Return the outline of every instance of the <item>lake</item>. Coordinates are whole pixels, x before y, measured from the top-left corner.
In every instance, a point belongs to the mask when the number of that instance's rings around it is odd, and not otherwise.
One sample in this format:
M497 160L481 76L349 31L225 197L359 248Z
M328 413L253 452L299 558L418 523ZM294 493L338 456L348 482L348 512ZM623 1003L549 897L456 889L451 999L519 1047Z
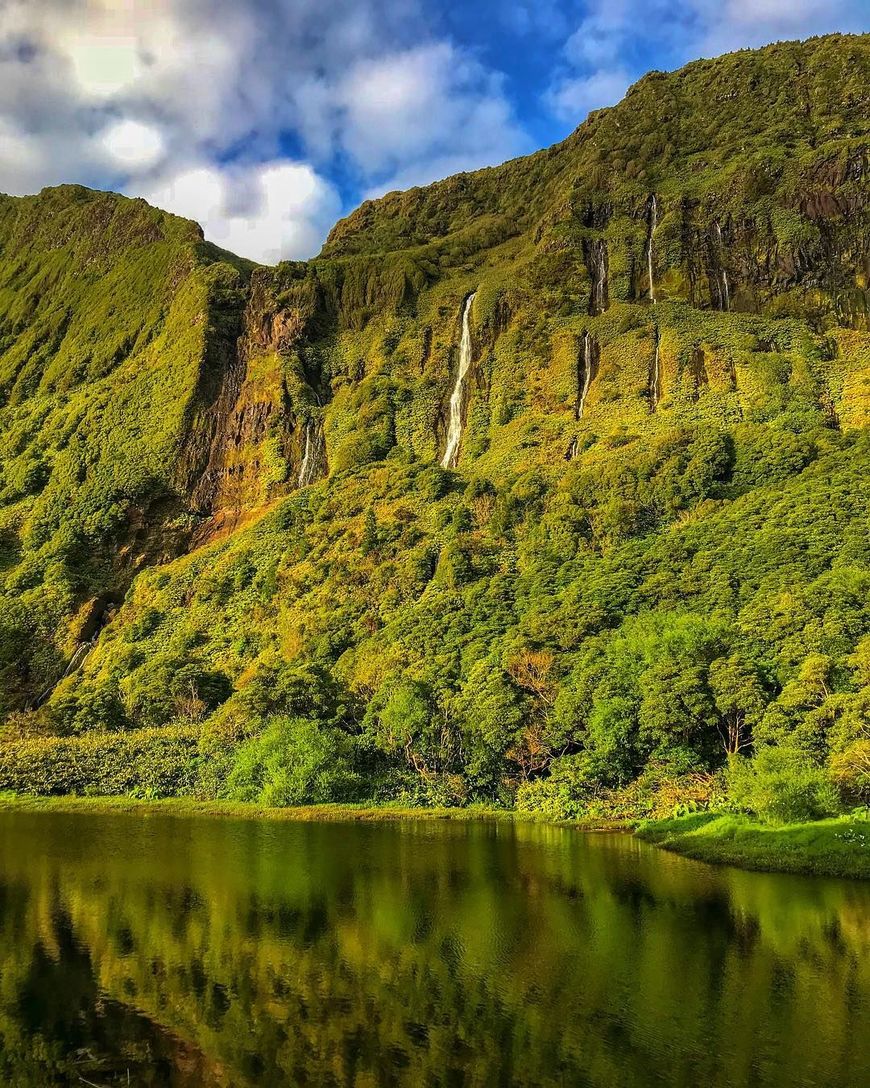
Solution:
M411 1086L614 1086L758 1086L856 1088L870 1084L870 886L861 883L714 869L661 852L626 835L585 834L564 828L488 823L282 823L165 815L0 812L0 1083L20 1088L67 1084L109 1086Z

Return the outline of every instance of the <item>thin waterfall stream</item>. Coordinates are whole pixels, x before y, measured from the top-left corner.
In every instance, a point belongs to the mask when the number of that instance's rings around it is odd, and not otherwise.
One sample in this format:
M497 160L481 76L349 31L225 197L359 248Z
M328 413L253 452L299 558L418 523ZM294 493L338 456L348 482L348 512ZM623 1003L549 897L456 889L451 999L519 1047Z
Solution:
M309 478L310 472L311 448L311 424L310 421L305 424L305 443L303 459L301 463L298 480L298 486L303 487L311 482Z
M326 470L326 454L322 424L318 419L311 418L305 424L305 439L303 456L300 466L298 478L298 486L302 488L314 483L324 475Z
M443 468L454 468L457 462L463 424L462 415L465 379L471 363L472 347L470 328L470 313L476 291L466 299L463 311L458 374L450 402L450 415L445 452L441 463Z
M647 256L649 287L649 298L652 304L656 304L653 268L653 240L657 224L657 203L655 195L653 193L650 198L649 213L649 231L647 247Z
M730 297L727 271L726 271L722 262L722 257L724 249L721 227L717 219L715 223L715 228L718 242L722 300L723 310L727 313L730 309Z
M655 411L660 398L661 389L660 370L660 331L657 324L655 327L655 343L653 364L650 387L650 393L651 411Z
M576 414L577 420L581 420L583 416L586 401L593 375L593 363L590 334L586 331L583 335L583 352L582 356L583 364L583 374Z

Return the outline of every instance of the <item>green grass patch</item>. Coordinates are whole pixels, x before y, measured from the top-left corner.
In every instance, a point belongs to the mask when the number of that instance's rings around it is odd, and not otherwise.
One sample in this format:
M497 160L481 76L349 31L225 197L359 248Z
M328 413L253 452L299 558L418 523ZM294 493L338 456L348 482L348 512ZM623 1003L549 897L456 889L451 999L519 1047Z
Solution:
M108 814L132 812L144 814L164 814L275 820L275 821L382 822L405 820L436 820L462 822L477 820L516 823L558 823L581 830L618 830L627 828L628 824L612 821L550 821L510 810L478 805L463 807L415 807L403 805L330 804L278 807L273 807L247 802L223 801L205 801L178 797L149 800L124 796L43 796L0 791L0 812L19 811L100 813Z
M748 869L867 879L870 875L870 820L847 816L801 824L765 825L740 816L704 813L666 820L645 822L635 832L642 840L694 859L716 864L728 864Z

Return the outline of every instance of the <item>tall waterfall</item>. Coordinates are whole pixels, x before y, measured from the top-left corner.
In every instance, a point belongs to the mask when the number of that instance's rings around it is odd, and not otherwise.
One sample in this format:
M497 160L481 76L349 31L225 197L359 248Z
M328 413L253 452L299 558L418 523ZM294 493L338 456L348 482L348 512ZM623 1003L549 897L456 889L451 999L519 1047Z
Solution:
M301 463L298 479L298 486L303 487L311 482L309 478L311 471L311 423L310 421L305 424L305 443L303 459Z
M583 372L576 412L576 420L582 419L586 400L593 377L593 370L594 364L592 344L592 338L587 330L583 335L583 349L582 354Z
M298 477L298 487L305 487L313 483L324 475L325 461L325 448L322 427L317 420L309 419L305 425L305 438L304 451Z
M474 292L466 300L463 311L458 374L450 402L450 416L445 453L441 463L444 468L455 467L457 460L462 431L462 414L465 378L471 363L472 347L470 328L470 313L475 294Z
M587 266L589 270L591 281L589 308L589 314L594 317L603 313L608 309L608 253L606 241L602 237L592 245L587 258Z
M721 227L717 219L715 224L719 253L719 264L721 280L721 291L723 308L726 312L730 310L730 300L728 278L722 259L724 248Z
M660 333L659 328L656 324L655 329L655 342L653 366L652 370L650 386L650 394L651 410L654 412L660 399L661 388L660 365Z
M653 269L653 239L657 224L657 203L655 193L650 196L649 211L649 230L647 248L647 256L649 287L649 299L654 305L656 302Z

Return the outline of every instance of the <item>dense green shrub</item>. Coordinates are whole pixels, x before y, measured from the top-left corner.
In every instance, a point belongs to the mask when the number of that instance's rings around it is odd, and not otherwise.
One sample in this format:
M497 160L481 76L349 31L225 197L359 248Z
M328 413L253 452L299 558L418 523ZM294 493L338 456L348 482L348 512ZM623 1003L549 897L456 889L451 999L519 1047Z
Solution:
M357 800L362 787L362 781L354 765L355 751L352 739L337 729L322 726L309 718L273 718L261 733L239 745L226 786L226 796L231 799L280 806L324 803Z
M177 726L139 730L123 733L88 733L75 737L36 737L20 740L4 740L0 747L0 790L51 795L68 793L103 795L133 794L146 797L165 797L191 794L195 780L199 731L190 727Z
M802 751L790 748L764 747L750 760L735 755L730 761L727 770L728 792L734 805L764 820L783 823L820 819L836 814L839 804L836 791L825 770L812 763Z
M558 758L550 764L549 776L521 784L516 794L516 806L519 811L559 820L581 818L586 812L590 801L601 793L600 774L601 768L586 754Z

